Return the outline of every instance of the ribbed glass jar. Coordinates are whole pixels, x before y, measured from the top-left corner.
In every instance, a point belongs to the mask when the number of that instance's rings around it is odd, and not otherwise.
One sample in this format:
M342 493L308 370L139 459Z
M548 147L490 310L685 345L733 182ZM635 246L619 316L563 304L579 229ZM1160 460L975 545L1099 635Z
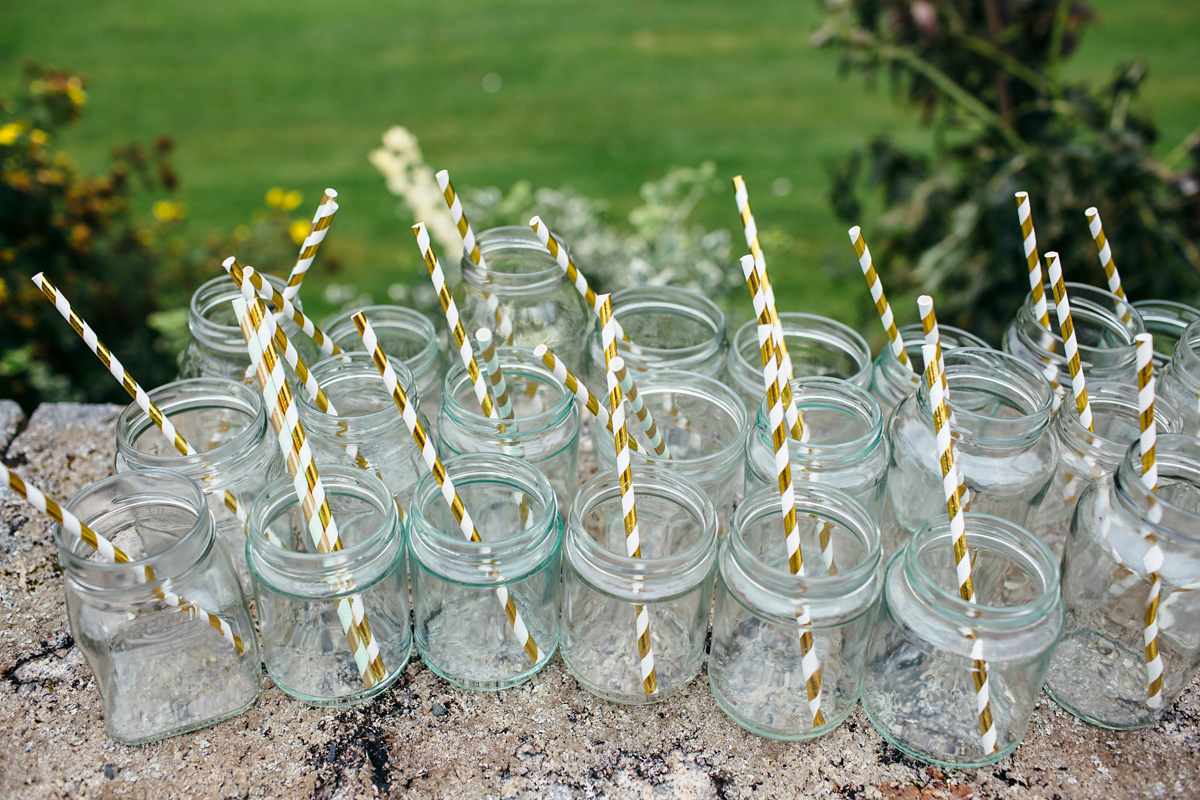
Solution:
M917 324L900 327L899 334L912 369L900 362L887 343L874 361L870 391L878 402L885 420L897 404L906 397L916 391L922 379L924 367L922 348L925 340L922 326ZM987 348L987 343L972 334L952 326L939 324L940 343L944 351L966 346L970 347Z
M1200 438L1170 433L1157 437L1158 492L1153 493L1141 483L1141 443L1132 444L1118 470L1097 480L1079 497L1063 560L1063 595L1067 616L1063 642L1055 653L1047 679L1048 692L1064 708L1087 721L1108 728L1125 729L1143 727L1159 721L1191 681L1200 663ZM1161 667L1161 686L1154 700L1150 689L1146 622L1156 569L1160 583L1155 618L1158 633L1153 638Z
M1188 326L1200 319L1200 309L1184 304L1167 300L1152 299L1133 302L1133 306L1142 317L1147 332L1153 335L1155 348L1154 361L1156 371L1164 368L1172 357L1175 346L1182 337Z
M973 767L997 762L1012 752L1026 734L1052 652L1062 635L1064 614L1059 592L1058 565L1046 545L1022 526L990 515L971 513L965 515L967 546L972 555L976 604L960 597L949 523L944 513L915 534L904 550L893 558L887 568L883 595L861 684L863 707L876 729L902 752L924 761L952 767ZM986 697L995 737L994 745L984 739L977 684L986 675Z
M410 657L412 637L409 616L403 528L389 491L375 476L352 467L325 466L320 475L342 548L318 554L312 544L295 488L290 476L274 481L259 496L251 510L246 555L255 583L256 607L266 668L274 683L286 693L312 706L345 706L368 699L385 690L397 678ZM372 672L372 653L378 651L379 672ZM374 642L363 642L362 634L367 628ZM362 626L352 623L360 618L366 621Z
M419 482L410 512L409 537L416 643L423 660L434 672L458 688L477 690L505 689L523 683L544 667L558 647L560 591L559 562L562 529L554 493L546 477L532 465L508 455L472 453L448 459L443 464L478 534L478 540L467 539L432 475L426 473Z
M1176 344L1170 361L1156 384L1160 395L1172 403L1181 416L1183 425L1180 432L1200 437L1200 321L1189 325L1184 334Z
M716 518L711 501L694 482L660 468L644 467L633 474L641 558L628 556L621 491L615 475L599 474L581 485L569 512L564 547L562 645L563 661L584 689L604 699L623 704L653 704L677 693L698 674L704 657L715 571L717 534ZM639 648L638 615L647 614L648 653ZM643 675L643 668L653 664L653 679Z
M738 724L755 733L777 739L807 739L826 733L844 721L856 704L883 575L878 525L864 506L843 492L811 482L794 487L804 573L797 576L790 571L778 488L770 486L749 495L739 506L730 533L721 541L711 647L708 665L709 684L720 708ZM802 634L811 633L821 680L815 694L824 723L816 726L803 663ZM811 624L799 625L799 615L806 614Z
M788 436L792 480L826 485L842 490L863 504L877 521L884 507L889 453L883 417L876 401L867 391L847 381L834 378L794 378L791 384L797 409L803 416L806 437L803 443ZM762 487L779 487L768 408L764 397L746 444L746 494Z
M189 477L163 469L145 469L115 475L83 488L65 508L131 558L128 563L106 563L80 539L57 526L55 536L72 634L95 676L109 735L125 745L146 743L200 728L239 714L253 705L261 689L258 640L229 552L218 537L202 491ZM195 610L197 606L229 625L231 642Z
M653 466L676 473L695 482L714 504L720 536L724 534L743 495L746 444L749 428L746 410L736 392L712 378L696 373L673 370L658 370L636 376L639 398L652 415L656 426L666 442L669 460L655 455L634 414L627 407L626 423L629 436L637 440L641 449L630 453L632 469L636 475L642 468ZM611 476L617 475L614 435L602 426L593 426L594 450L599 470Z

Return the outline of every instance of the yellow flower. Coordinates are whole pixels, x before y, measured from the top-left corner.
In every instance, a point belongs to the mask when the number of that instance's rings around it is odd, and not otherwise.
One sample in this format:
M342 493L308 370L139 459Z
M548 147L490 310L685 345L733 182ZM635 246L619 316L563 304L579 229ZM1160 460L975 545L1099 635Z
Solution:
M291 237L295 244L299 245L304 242L312 225L306 220L302 219L298 219L293 221L289 227L289 232Z
M280 206L283 210L288 211L292 210L299 206L303 199L302 193L296 190L287 191L283 197Z
M270 208L276 208L281 207L285 197L285 193L283 189L278 187L273 187L267 191L265 198L266 205Z
M86 92L80 87L74 78L73 82L69 82L66 92L69 100L76 106L85 106L87 99Z
M162 222L167 222L183 219L186 215L186 207L181 203L165 200L160 200L155 203L152 208L152 213L155 218Z
M37 145L43 145L48 141L49 136L46 132L39 129L33 129L29 135L31 142Z
M20 135L23 129L21 123L11 122L0 127L0 145L12 145Z

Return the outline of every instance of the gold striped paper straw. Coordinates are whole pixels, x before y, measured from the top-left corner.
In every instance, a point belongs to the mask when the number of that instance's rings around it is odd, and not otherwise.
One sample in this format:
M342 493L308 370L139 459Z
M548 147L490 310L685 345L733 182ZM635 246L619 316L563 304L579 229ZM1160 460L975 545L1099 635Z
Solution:
M424 462L436 481L465 538L478 543L483 541L453 482L437 455L433 444L399 382L365 314L360 311L352 317L363 343L365 350L370 353L388 391L401 413L407 428L421 453ZM526 626L499 573L493 569L490 575L501 584L494 587L494 592L501 604L514 635L532 663L536 664L540 657L540 650Z
M600 424L604 426L610 433L614 432L610 415L607 410L578 379L564 363L543 343L534 348L534 354L566 387L574 395L576 402L586 408ZM640 452L640 446L630 437L629 442L631 449Z
M915 371L909 359L882 286L882 283L873 264L872 258L858 225L849 229L848 233L859 259L860 266L868 285L870 293L885 332L889 340L889 345L897 360L911 372Z
M1158 475L1156 457L1155 384L1153 357L1154 351L1152 334L1142 333L1135 336L1138 380L1138 409L1139 413L1142 484L1152 492L1156 492ZM1158 612L1162 591L1161 569L1165 560L1165 556L1154 535L1147 535L1149 547L1144 559L1144 565L1151 583L1144 614L1144 654L1147 676L1147 706L1156 709L1162 706L1162 682L1163 664L1158 645ZM1161 512L1156 500L1151 508L1151 520L1157 522Z
M246 299L237 298L233 302L264 399L299 500L311 543L317 553L328 553L342 549L337 528L322 483L273 344L261 322L262 317L269 316L260 298L254 297L254 304L248 304ZM367 619L361 597L356 594L336 600L336 610L352 656L365 686L373 687L388 674ZM260 322L255 328L256 317Z
M732 180L735 191L735 202L742 221L746 243L754 258L755 266L762 284L766 304L771 316L771 322L777 329L774 340L774 346L777 352L777 360L778 368L784 371L788 382L793 377L792 366L782 331L775 303L774 293L768 275L763 252L759 242L757 228L748 200L748 193L742 175L737 175Z
M486 262L478 246L475 235L465 214L462 204L451 183L448 171L443 169L437 172L435 176L454 222L463 240L464 252L473 264L486 271ZM498 298L490 292L483 292L484 300L497 326L497 333L502 342L508 345L513 345L514 330L512 322L502 307Z
M1101 219L1097 208L1093 206L1084 211L1089 224L1089 229L1097 248L1100 262L1105 272L1110 292L1122 300L1126 299L1120 276L1113 259L1111 247L1103 231ZM1128 324L1130 320L1129 307L1122 303L1117 310L1122 324Z
M926 366L925 379L933 412L939 464L941 469L943 489L950 526L960 598L969 603L976 603L972 572L971 558L966 539L964 512L958 491L959 481L950 431L949 414L939 371L936 346L924 343L922 351ZM982 747L985 754L996 752L998 735L990 707L990 688L982 641L971 632L967 635L971 642L972 674L976 692L976 704Z
M70 535L80 540L97 552L103 562L110 563L130 563L131 559L108 539L97 533L76 516L50 499L38 488L28 484L19 476L0 462L0 474L13 492L57 523ZM221 637L233 645L239 656L245 653L244 643L233 631L230 625L219 617L189 601L180 595L167 591L162 587L156 587L153 591L154 596L172 607L188 610L194 618L199 619L217 631ZM144 582L151 583L156 579L152 567L142 566Z
M342 354L343 350L330 339L303 313L269 283L256 273L249 281L260 297L269 301L276 311L290 318L327 355ZM242 269L234 257L229 257L221 264L238 286L242 283Z
M537 215L530 219L529 224L542 243L547 249L590 309L599 316L599 303L598 296L593 290L584 276L570 259L565 249L555 238L547 226ZM613 322L615 326L618 338L625 342L629 341L620 324L614 317Z
M958 457L957 446L953 439L953 424L956 423L953 406L950 401L950 397L943 350L940 341L940 331L937 321L932 298L928 295L920 295L918 299L918 309L921 320L926 343L934 346L937 357L937 367L943 395L948 409L951 426L951 446L955 451L956 463L960 463ZM966 486L964 471L960 467L957 471L960 500L965 511L970 511L970 493Z
M457 306L447 286L442 268L435 254L427 231L423 223L418 223L412 227L418 246L421 251L461 360L465 366L475 394L485 415L491 418L497 417L494 400L480 371L476 357L460 318Z
M776 359L776 364L780 363L779 352L776 347L775 329L766 300L764 288L752 254L741 257L740 262L751 296L758 323L772 325L772 338L771 342L772 354ZM787 419L788 429L795 441L807 441L807 433L802 416L796 408L790 385L790 376L785 372L785 379L780 388ZM764 370L766 366L765 360L763 366Z
M1070 310L1070 306L1063 279L1058 253L1049 250L1046 254L1048 272L1054 296L1057 317L1064 344L1064 352L1067 358L1072 384L1072 390L1081 423L1091 432L1095 432L1078 346Z
M1050 322L1042 277L1042 273L1035 232L1031 214L1031 206L1028 193L1022 191L1015 194L1019 220L1023 241L1024 254L1026 258L1031 292L1034 303L1034 315L1045 330L1050 331Z
M290 301L297 296L301 283L314 260L317 249L327 234L328 229L339 206L335 199L338 195L334 189L326 188L307 235L303 243L297 260L289 276L285 287L281 294Z
M763 372L764 386L767 397L781 511L790 573L799 576L804 576L803 557L798 526L794 487L791 470L783 399L779 390L780 378L786 379L778 368L772 340L773 325L760 323L757 328L760 351L764 367ZM822 673L812 632L812 621L807 603L800 603L795 612L800 637L802 674L805 682L813 728L825 725L825 719L821 710L821 695Z
M613 362L613 369L621 389L630 405L655 454L660 457L666 459L671 458L668 446L662 433L658 428L650 412L638 391L631 375L626 368L623 358L618 356Z

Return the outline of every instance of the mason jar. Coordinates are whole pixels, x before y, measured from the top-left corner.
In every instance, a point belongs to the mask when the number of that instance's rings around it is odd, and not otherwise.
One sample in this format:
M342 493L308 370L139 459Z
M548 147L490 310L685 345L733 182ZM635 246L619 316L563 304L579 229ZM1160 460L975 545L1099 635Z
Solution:
M245 593L253 591L245 558L245 520L251 503L264 486L285 472L284 463L259 393L244 384L225 378L195 378L171 382L148 392L149 398L196 452L184 456L135 402L126 407L116 421L116 472L150 468L171 470L191 478L202 488L215 521L217 536L224 541L238 572Z
M382 380L370 354L359 350L328 357L312 366L311 373L338 413L332 414L319 410L312 398L302 391L296 394L296 409L317 465L343 465L365 470L381 480L392 496L403 521L419 476L424 470L424 462L400 412ZM404 389L419 420L424 421L412 374L404 363L392 356L387 356L400 386Z
M1099 477L1116 469L1125 456L1130 443L1140 438L1140 426L1137 385L1108 381L1090 381L1087 386L1095 433L1091 432L1080 422L1077 408L1074 402L1061 403L1051 424L1059 455L1059 462L1052 485L1031 517L1031 528L1050 548L1057 558L1061 557L1076 504L1082 491ZM1179 432L1181 424L1180 416L1166 400L1158 399L1155 404L1155 422L1159 434Z
M194 730L239 714L254 704L261 689L258 643L249 611L228 551L218 537L202 491L190 477L162 469L142 469L108 477L81 490L65 507L96 533L114 543L132 559L124 563L106 563L77 536L56 525L55 536L72 636L93 671L109 735L123 744L141 744ZM230 628L226 637L202 612L213 615Z
M1152 299L1132 302L1133 306L1141 316L1147 332L1154 336L1154 362L1156 371L1162 370L1171 359L1175 347L1189 325L1200 319L1200 310L1185 304L1167 300Z
M791 385L798 412L803 413L806 441L798 442L789 435L787 439L793 481L822 484L842 490L863 504L875 520L880 519L884 505L889 454L883 417L877 402L867 391L847 381L834 378L809 377L793 379ZM779 487L768 407L765 396L759 407L755 424L746 442L746 494L762 487Z
M793 377L825 376L845 379L865 389L870 386L872 361L869 348L862 336L848 326L827 317L804 313L787 312L779 314L785 341L793 368ZM737 391L748 409L757 408L765 393L756 318L742 325L735 334L728 356L729 385Z
M251 567L265 667L273 682L284 692L309 705L339 707L361 702L384 691L398 677L410 657L412 640L408 601L403 528L389 490L372 474L352 467L325 466L320 475L342 548L326 553L315 552L292 478L282 477L265 488L251 508L245 556Z
M717 587L708 670L710 686L720 708L744 729L775 739L808 739L826 733L843 722L856 704L882 580L879 526L863 505L839 490L812 482L794 487L804 573L798 576L790 571L778 488L769 486L748 495L739 506L729 535L720 544ZM810 632L820 671L820 683L816 695L824 724L815 725L803 662L806 648L802 644L802 633ZM827 546L834 555L835 570L828 569L823 558ZM812 623L800 628L797 615L806 613Z
M561 528L555 496L547 478L532 465L508 455L472 453L447 459L443 464L473 525L474 539L468 539L433 477L426 472L418 484L411 509L409 536L416 645L429 669L456 687L474 690L506 689L524 682L544 667L558 647L560 590L559 563Z
M971 511L990 513L1026 528L1041 496L1049 489L1058 461L1057 446L1049 430L1054 398L1049 382L1040 371L1011 355L989 349L962 348L944 353L958 469L965 479ZM891 451L883 532L885 555L901 549L910 535L932 518L947 513L940 462L928 390L923 382L917 392L904 399L894 410L887 429Z
M1168 400L1181 415L1183 426L1179 432L1200 437L1200 321L1189 325L1175 346L1172 357L1157 384L1158 395Z
M743 495L746 443L749 428L746 410L736 392L714 379L700 374L674 370L658 370L636 376L638 393L667 445L668 459L655 455L641 431L635 413L626 413L626 425L630 437L637 440L641 450L630 452L631 466L636 475L643 468L654 466L681 475L695 482L713 503L720 536L728 529L734 510ZM612 476L616 475L615 437L604 427L597 425L593 427L594 450L600 471Z
M897 329L912 369L901 363L889 345L884 347L873 363L870 391L878 402L885 420L900 401L915 391L923 379L924 367L922 349L925 339L922 324L905 325ZM987 343L970 333L952 326L939 324L940 342L944 352L960 347L988 348Z
M465 253L462 259L462 280L453 291L466 330L470 336L479 328L488 328L497 344L510 344L531 349L543 343L568 365L582 364L591 311L535 232L529 226L504 226L481 231L476 240L487 269L474 264ZM501 336L498 314L512 327L512 342Z
M944 512L921 529L887 567L883 593L861 685L863 709L877 730L902 752L923 761L959 768L995 763L1014 751L1026 733L1052 653L1062 634L1064 616L1057 563L1047 547L1028 530L1008 520L973 512L965 515L967 545L972 555L976 604L960 598L950 525ZM977 684L986 680L986 711L981 712ZM985 726L995 738L984 736Z
M482 411L465 367L459 362L447 373L438 423L438 451L443 459L466 453L497 452L520 458L533 465L549 479L560 508L566 508L578 484L578 460L581 417L573 396L559 379L525 348L497 347L496 351L504 376L514 418L508 421L487 417Z
M603 699L624 704L646 704L661 701L679 692L698 672L703 661L713 589L717 538L716 516L711 501L697 484L675 473L649 466L632 471L642 557L628 556L621 490L614 474L601 473L582 484L569 511L564 547L562 645L563 662L585 690ZM639 650L638 615L647 614L648 653ZM653 664L652 680L643 680L642 666Z
M234 298L242 298L242 292L228 275L221 275L202 284L191 297L188 314L189 341L180 357L180 378L219 377L235 380L257 387L256 377L251 370L247 346L231 303ZM291 319L277 312L275 317L305 363L311 365L320 351L310 338L299 329ZM277 276L258 273L279 292L285 287L285 280ZM290 380L294 380L294 374L285 362L284 368ZM299 311L303 307L297 298L292 302Z
M426 409L435 409L439 407L446 363L438 333L434 323L428 316L416 310L396 305L371 305L338 314L327 322L324 330L328 338L346 352L361 351L365 348L352 317L359 312L364 313L370 322L382 348L387 355L403 362L411 372L415 382L414 387ZM410 392L410 400L415 396Z
M1083 492L1077 505L1063 559L1063 595L1067 616L1063 642L1055 653L1047 679L1048 693L1065 709L1091 723L1112 729L1140 728L1158 722L1192 680L1200 661L1200 438L1170 433L1157 437L1158 492L1153 494L1141 481L1141 442L1133 442L1115 473L1104 475ZM1161 665L1161 688L1153 698L1148 679L1146 621L1156 573L1160 582L1156 613L1158 661Z

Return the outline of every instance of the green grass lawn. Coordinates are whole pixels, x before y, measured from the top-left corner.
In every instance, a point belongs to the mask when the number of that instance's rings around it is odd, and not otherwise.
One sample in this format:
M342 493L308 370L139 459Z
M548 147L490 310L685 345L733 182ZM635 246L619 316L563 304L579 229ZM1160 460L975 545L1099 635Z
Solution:
M243 0L239 3L43 0L5 3L0 11L0 94L15 86L23 57L83 72L91 79L86 116L62 144L83 166L97 170L115 144L167 134L178 143L173 159L183 181L193 234L232 229L250 218L272 185L303 190L307 216L327 185L341 192L341 209L326 245L347 268L339 277L383 298L383 288L420 265L409 227L367 156L387 127L401 123L419 136L429 164L450 170L458 186L564 185L610 202L615 219L636 205L639 186L674 167L714 159L722 176L745 174L760 226L781 226L795 239L795 247L771 260L781 306L853 319L867 298L859 279L842 282L822 267L828 252L843 253L853 275L854 258L843 228L827 209L827 163L877 132L889 131L909 143L925 140L916 120L892 101L885 85L869 91L858 77L838 77L835 53L814 51L807 40L819 17L815 2L614 0L609 2L446 0L434 3ZM1110 76L1113 63L1141 54L1151 69L1145 96L1161 127L1163 154L1200 123L1200 75L1194 59L1200 39L1200 2L1092 0L1101 18L1067 68L1070 76L1098 83ZM706 225L739 229L731 192L727 188L696 210ZM319 313L320 262L305 299ZM769 189L778 177L791 181L792 193L776 197ZM498 92L484 91L482 78L493 72L502 79Z

